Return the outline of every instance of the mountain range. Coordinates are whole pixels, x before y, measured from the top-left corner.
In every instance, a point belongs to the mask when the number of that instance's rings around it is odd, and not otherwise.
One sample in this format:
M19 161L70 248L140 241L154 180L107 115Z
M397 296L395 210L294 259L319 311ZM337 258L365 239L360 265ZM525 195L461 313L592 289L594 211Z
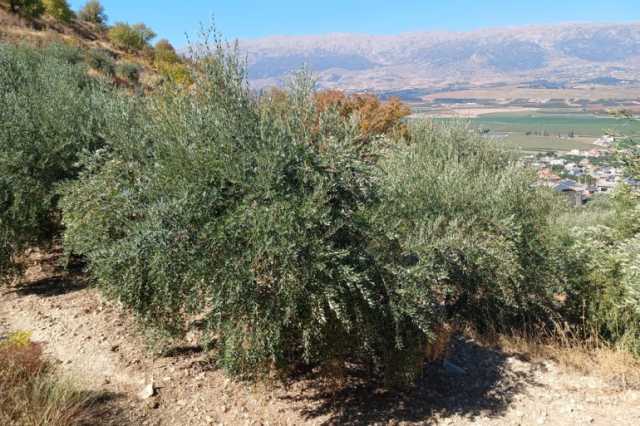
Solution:
M291 74L305 66L313 72L321 88L338 88L349 91L364 91L410 93L417 91L453 90L457 87L487 87L514 83L546 88L560 88L568 84L585 83L607 85L621 85L633 83L640 78L640 23L625 24L569 24L481 30L470 32L423 32L384 36L342 33L313 36L278 36L240 41L240 48L247 56L250 83L257 88L284 84Z

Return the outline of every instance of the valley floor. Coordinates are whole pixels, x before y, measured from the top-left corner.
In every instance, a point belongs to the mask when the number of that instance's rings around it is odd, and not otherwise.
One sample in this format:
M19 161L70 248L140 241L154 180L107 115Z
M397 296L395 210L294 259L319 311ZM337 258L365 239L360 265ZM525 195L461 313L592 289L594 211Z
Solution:
M62 273L56 266L57 254L34 251L29 255L29 264L24 279L17 285L0 289L0 335L12 330L32 331L33 340L44 343L46 352L58 362L62 374L72 378L88 389L107 392L113 396L113 410L122 410L131 424L156 425L199 425L214 424L237 425L350 424L410 425L414 424L479 425L640 425L640 388L631 387L618 380L605 380L599 376L582 374L549 360L529 361L526 353L507 353L461 337L453 343L450 361L463 368L463 372L432 365L414 390L401 394L382 391L361 380L357 371L338 384L323 382L312 372L302 372L286 384L250 384L230 380L208 362L193 332L184 340L160 351L149 348L148 340L136 326L131 316L120 307L103 299L96 290L87 287L80 273ZM156 391L153 396L140 394L152 382Z

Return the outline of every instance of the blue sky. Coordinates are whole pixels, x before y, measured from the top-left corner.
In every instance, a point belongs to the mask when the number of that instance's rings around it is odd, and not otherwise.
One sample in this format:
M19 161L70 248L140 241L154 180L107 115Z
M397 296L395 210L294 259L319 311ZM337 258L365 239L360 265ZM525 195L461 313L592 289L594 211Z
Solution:
M640 21L640 7L639 0L467 0L418 1L414 0L261 0L184 0L180 1L158 0L102 0L111 24L117 21L143 22L151 27L161 36L167 38L177 46L185 46L185 33L195 34L201 22L208 23L213 15L219 30L228 38L248 38L272 35L288 35L319 34L331 32L355 32L375 34L395 34L403 32L427 30L452 30L463 31L481 28L567 22L623 22ZM76 9L86 0L71 0L70 4Z

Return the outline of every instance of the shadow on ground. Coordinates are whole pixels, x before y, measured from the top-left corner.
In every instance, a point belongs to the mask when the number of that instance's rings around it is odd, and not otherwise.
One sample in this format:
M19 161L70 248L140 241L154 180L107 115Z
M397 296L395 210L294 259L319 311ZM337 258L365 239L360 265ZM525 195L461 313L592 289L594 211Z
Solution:
M78 291L87 288L86 278L84 271L85 266L81 259L73 256L65 261L64 267L60 259L63 255L63 251L59 246L46 251L35 250L26 255L22 262L23 273L17 284L6 293L14 293L20 296L54 297Z
M77 407L78 414L75 424L86 426L94 425L98 424L110 426L133 424L135 419L131 419L131 411L127 405L127 398L125 394L102 391L83 391L78 396L78 400L85 401Z
M350 372L347 385L335 391L319 385L316 377L304 377L304 391L295 396L290 395L283 398L308 407L301 412L308 420L328 416L327 424L370 424L394 422L419 422L423 424L435 423L435 417L444 418L456 415L473 419L479 415L499 417L504 413L515 396L527 385L536 385L530 374L510 372L506 367L507 356L499 351L481 346L466 338L460 337L454 341L450 361L465 369L465 373L460 375L449 372L441 364L429 365L413 390L402 392L386 391L367 382L364 373Z
M28 296L33 295L41 297L53 297L81 290L86 288L86 283L74 278L73 276L64 274L66 275L47 277L19 285L10 291L19 295L20 296Z
M182 357L200 354L204 351L203 346L199 345L181 345L173 346L163 350L160 354L161 357L171 358L174 357Z

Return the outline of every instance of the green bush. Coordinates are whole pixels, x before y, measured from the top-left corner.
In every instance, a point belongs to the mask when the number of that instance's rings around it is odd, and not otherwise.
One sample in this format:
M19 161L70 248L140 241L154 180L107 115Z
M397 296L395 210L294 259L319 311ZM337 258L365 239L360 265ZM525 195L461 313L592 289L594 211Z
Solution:
M28 18L37 18L43 14L45 10L42 0L9 0L10 9L12 12Z
M640 192L621 182L612 195L599 196L586 209L572 210L564 214L557 223L561 242L561 254L559 265L565 280L565 293L567 302L563 308L563 319L575 325L581 336L588 338L596 338L634 353L640 356ZM626 178L640 178L640 153L637 142L628 138L616 143L616 156L624 167ZM620 114L623 118L632 119L632 115L627 111Z
M436 126L429 122L416 125L411 129L412 144L395 148L381 159L384 201L377 213L377 221L385 228L388 235L398 239L412 273L421 276L424 284L433 289L446 312L444 320L467 323L481 330L506 330L525 327L550 318L553 291L559 283L554 275L553 249L549 219L556 201L548 190L534 188L535 177L533 173L519 165L515 158L461 124Z
M55 58L60 61L69 65L77 65L81 64L85 62L85 54L80 48L63 43L54 43L47 46L43 49L44 55L49 55Z
M88 0L83 7L79 10L78 15L79 19L86 22L90 22L95 24L102 25L106 24L108 18L101 3L97 0Z
M0 152L0 276L7 272L11 256L26 245L48 238L57 223L56 215L57 197L55 190L57 184L76 175L77 170L78 153L85 149L92 149L101 143L99 130L102 124L100 111L103 98L95 83L88 77L84 66L69 64L68 47L53 47L46 50L37 50L0 44Z
M157 35L152 30L141 23L133 25L121 22L114 24L109 30L108 36L112 43L123 49L131 51L139 51L149 46L149 42Z
M160 74L164 79L166 81L176 84L187 86L191 85L193 81L190 69L187 65L180 63L173 63L161 62L156 64L158 70Z
M568 214L572 217L573 226L561 227L564 234L563 261L564 276L567 280L567 297L568 303L562 315L568 321L578 325L584 337L597 337L605 341L640 355L640 232L638 228L640 221L640 196L633 193L627 186L620 186L610 201L605 215L601 212L606 207L588 208L584 212Z
M155 44L154 49L154 61L157 63L162 63L173 64L180 63L181 61L174 48L169 41L165 39L161 39Z
M229 372L250 377L274 367L287 370L299 363L324 364L347 359L365 364L391 381L407 382L420 370L435 308L430 288L403 267L396 243L379 232L368 213L380 203L373 166L362 161L354 142L358 129L334 113L321 115L321 131L314 142L309 136L317 133L303 125L315 114L312 93L307 86L296 89L286 115L257 105L245 82L245 73L235 55L228 56L220 44L213 55L199 59L195 85L188 91L169 85L146 101L134 100L117 115L127 122L112 122L107 148L85 158L80 180L67 183L62 190L66 248L89 259L90 271L101 288L134 309L147 325L179 333L192 313L205 317L208 337L216 338L220 364Z
M111 52L105 49L99 48L91 48L87 53L87 62L90 67L100 72L109 77L113 77L115 75L116 71L115 61Z
M66 0L42 0L46 13L57 20L64 22L70 22L74 18L74 14Z
M564 257L577 241L557 226L563 203L549 190L535 185L536 174L520 165L515 158L463 125L436 126L429 122L410 126L410 143L393 143L381 135L362 152L357 121L331 108L318 112L309 80L300 80L287 97L287 104L251 95L245 81L245 71L237 57L218 44L216 51L194 56L190 74L195 81L188 90L169 82L148 98L133 98L120 106L107 132L105 148L83 158L80 180L65 183L62 188L66 249L88 258L91 274L104 291L134 309L146 325L181 334L192 316L205 317L207 335L214 340L221 365L229 372L249 377L275 367L285 370L301 362L313 365L349 360L362 363L391 381L409 382L420 369L436 330L445 322L472 326L477 329L507 331L551 323L561 315L577 324L577 302L589 289L588 273L578 254ZM556 298L562 292L576 296L562 306ZM631 255L624 263L628 269L636 259Z
M121 78L132 84L137 84L139 81L141 69L140 65L134 63L130 63L121 63L116 66L115 71L116 75Z

